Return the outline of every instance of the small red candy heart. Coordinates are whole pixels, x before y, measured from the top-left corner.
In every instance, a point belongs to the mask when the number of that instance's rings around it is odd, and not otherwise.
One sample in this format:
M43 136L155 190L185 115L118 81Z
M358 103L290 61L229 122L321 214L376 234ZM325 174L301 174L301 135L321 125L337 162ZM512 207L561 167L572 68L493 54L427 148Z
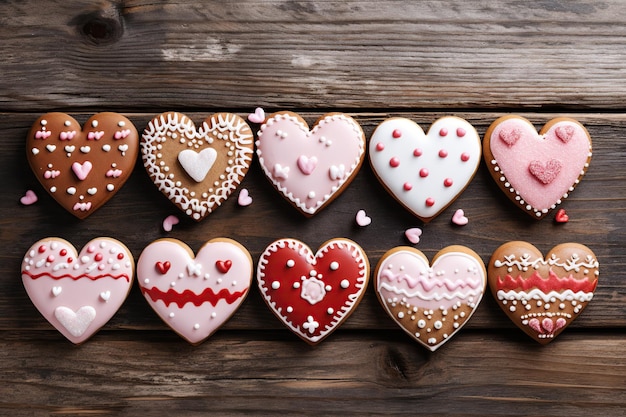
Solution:
M556 214L555 217L555 221L558 223L566 223L569 221L569 217L565 210L563 209L559 209Z
M160 261L156 263L156 269L162 274L166 274L169 270L171 266L171 263L168 261L164 262L160 262Z
M219 260L216 262L216 266L219 271L224 274L228 272L232 266L232 262L231 260L221 261L223 260Z

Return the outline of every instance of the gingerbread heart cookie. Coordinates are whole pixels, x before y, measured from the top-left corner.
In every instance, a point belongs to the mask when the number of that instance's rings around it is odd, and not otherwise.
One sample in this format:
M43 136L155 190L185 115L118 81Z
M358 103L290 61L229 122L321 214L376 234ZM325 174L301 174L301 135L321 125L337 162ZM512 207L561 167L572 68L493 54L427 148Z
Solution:
M33 125L28 135L26 145L28 162L36 177L51 196L68 211L77 217L82 219L88 216L110 199L126 181L132 172L138 153L138 134L133 124L125 117L117 113L105 112L94 115L87 121L82 129L79 123L67 114L55 112L42 115Z
M78 254L72 244L60 238L50 237L39 241L32 245L24 257L21 272L23 284L30 299L42 315L61 333L69 340L77 345L84 342L108 322L121 306L130 290L134 274L134 261L132 255L126 246L114 239L102 237L90 240Z
M593 252L586 246L575 243L565 243L556 246L544 257L538 249L529 243L520 241L512 241L500 246L493 254L488 266L488 281L493 295L502 309L516 325L539 343L547 344L559 334L578 316L591 300L598 283L599 265Z
M192 344L199 344L220 328L237 310L246 298L252 280L253 266L251 256L244 247L234 240L223 238L213 239L205 243L195 256L190 248L181 241L167 238L157 240L146 247L139 258L137 268L138 283L147 301L163 321L182 337Z
M243 118L231 113L218 113L206 118L198 130L194 124L187 116L174 112L167 112L157 116L149 122L141 137L141 149L144 165L152 180L162 193L184 212L198 222L206 217L224 202L238 186L246 175L252 159L254 142L251 130Z
M373 133L369 143L369 155L372 168L379 180L390 194L412 213L425 222L432 220L462 193L473 177L479 165L481 156L481 144L479 136L473 126L462 118L449 116L438 119L425 134L419 125L406 118L391 118L382 122Z
M357 122L349 116L339 113L329 113L320 118L310 131L306 122L296 113L285 111L271 115L260 128L256 145L260 164L267 177L278 191L294 206L306 216L314 215L333 200L346 188L356 175L362 163L365 152L365 139L363 131Z
M585 127L573 119L561 117L549 121L538 134L532 124L525 118L518 116L504 116L493 122L486 132L483 144L483 152L486 164L492 176L508 197L528 214L537 219L543 218L566 198L570 195L588 169L592 154L592 145L590 136Z
M472 250L463 246L453 245L443 249L434 256L431 267L424 253L412 247L397 247L385 253L379 262L374 275L376 292L379 300L390 317L408 334L429 350L434 351L440 347L465 325L477 308L485 291L487 281L485 267L480 257Z
M341 238L329 240L314 254L308 246L298 240L285 238L277 240L268 246L260 257L257 269L258 285L264 300L276 316L291 330L302 339L312 345L318 344L347 319L357 306L365 292L369 278L369 265L367 257L363 250L353 241Z

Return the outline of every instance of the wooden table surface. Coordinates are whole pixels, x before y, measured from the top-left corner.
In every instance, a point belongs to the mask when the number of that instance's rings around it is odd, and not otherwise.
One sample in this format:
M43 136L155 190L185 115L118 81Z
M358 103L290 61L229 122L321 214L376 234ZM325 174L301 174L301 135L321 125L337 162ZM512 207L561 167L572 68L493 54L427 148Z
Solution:
M25 0L0 2L0 211L0 415L268 415L343 414L606 416L626 415L626 114L626 4L619 0L354 1L114 1L60 0L41 2ZM255 160L243 183L255 201L242 209L233 197L200 224L186 218L154 187L140 162L118 195L84 221L74 218L47 195L27 166L24 143L30 126L42 112L63 111L83 122L94 112L113 111L125 114L141 132L153 115L170 110L186 113L197 123L216 111L229 111L245 116L259 105L269 112L288 109L299 112L311 123L324 112L339 111L352 115L362 126L368 139L376 125L389 116L411 117L425 129L441 115L458 115L474 125L481 136L496 117L514 112L530 119L538 129L554 115L574 116L588 128L595 151L588 174L563 206L571 218L567 224L555 224L552 213L540 222L529 218L499 191L483 164L461 198L426 226L390 198L366 163L346 191L321 213L308 220L288 205L272 188ZM193 347L168 329L146 303L136 285L120 310L100 332L82 346L73 346L44 320L26 296L20 277L20 261L31 244L44 237L59 235L80 248L95 236L110 236L125 242L136 258L151 241L167 236L183 240L195 250L213 237L232 237L247 247L255 261L273 239L292 236L315 248L332 237L348 237L361 244L374 267L386 249L408 244L402 232L412 226L425 230L417 247L430 257L447 244L471 246L486 263L494 249L508 240L527 240L545 252L558 243L576 241L593 249L600 263L600 282L592 302L579 318L551 344L541 347L511 323L488 293L465 328L433 354L405 335L385 314L370 285L360 305L345 324L317 347L310 347L286 329L266 307L255 286L233 319L203 344ZM456 208L464 208L470 224L458 228L449 221ZM163 218L180 213L181 222L168 234L160 228ZM37 204L23 207L18 201L28 188L40 195ZM363 208L373 220L369 227L356 227L354 217Z

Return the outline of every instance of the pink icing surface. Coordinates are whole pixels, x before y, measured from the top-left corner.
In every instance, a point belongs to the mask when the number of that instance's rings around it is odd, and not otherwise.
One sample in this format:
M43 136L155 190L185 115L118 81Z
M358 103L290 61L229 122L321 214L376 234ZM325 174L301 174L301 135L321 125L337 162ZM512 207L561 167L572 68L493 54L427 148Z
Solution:
M86 244L79 255L70 243L58 238L47 238L34 243L26 254L22 264L22 281L31 301L44 317L61 333L73 343L82 343L90 337L114 315L125 300L133 281L134 262L132 256L126 247L119 242L109 238L97 238ZM59 307L63 311L68 308L74 314L82 308L96 313L92 321L80 323L80 315L74 319L70 316L70 322L63 324L55 314Z
M156 240L146 247L139 258L137 268L138 283L147 301L164 322L185 339L193 344L199 343L211 335L235 313L247 295L252 277L252 263L247 252L243 247L228 239L209 241L199 250L195 258L190 255L190 249L182 242L171 239ZM198 297L186 297L190 292L196 295L211 293L218 296L199 304ZM153 300L148 291L168 293L167 298ZM231 261L231 265L225 273L219 268L218 261ZM156 265L160 263L170 262L169 270L160 270Z
M279 113L266 121L258 133L257 148L260 163L266 175L278 190L298 208L306 214L312 215L331 199L356 172L365 151L365 142L361 128L352 118L342 115L329 115L323 118L311 131L293 115Z
M591 144L583 128L572 122L564 121L554 124L543 137L538 134L533 126L522 119L511 118L502 122L493 130L490 140L490 148L496 162L506 179L524 201L538 211L550 210L569 192L582 174L591 151ZM560 129L567 131L572 135L568 140L559 139L556 132ZM517 132L514 136L519 136L515 141L512 137L512 132ZM537 172L533 175L530 167ZM541 179L550 181L544 184ZM492 160L486 163L493 165Z
M482 266L471 256L462 252L449 252L439 257L431 268L425 258L412 251L404 250L399 250L384 259L378 270L377 283L377 290L383 300L405 298L412 305L424 309L437 309L442 307L448 309L459 302L463 304L472 303L478 305L484 292L486 281Z

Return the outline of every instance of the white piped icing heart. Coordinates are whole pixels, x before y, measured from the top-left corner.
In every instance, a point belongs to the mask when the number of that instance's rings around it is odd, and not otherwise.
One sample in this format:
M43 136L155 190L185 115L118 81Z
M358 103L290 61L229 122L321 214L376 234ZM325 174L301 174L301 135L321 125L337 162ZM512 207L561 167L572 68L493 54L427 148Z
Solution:
M513 115L502 117L493 122L486 132L483 144L486 164L492 176L507 196L528 214L537 219L543 218L566 198L570 195L588 169L592 154L592 143L588 132L578 121L568 118L557 118L549 121L538 134L531 122L522 117Z
M247 296L253 273L252 260L247 250L234 240L222 238L207 241L195 256L190 248L182 242L174 239L160 239L147 246L139 257L137 268L138 283L147 301L164 322L191 344L199 344L211 335L235 313Z
M254 142L252 133L246 121L237 115L229 113L218 113L206 118L198 129L187 116L174 112L166 112L152 119L144 131L141 140L141 151L144 165L152 180L162 193L184 212L196 221L200 221L223 203L239 185L247 173L252 159Z
M69 340L76 344L84 342L102 327L118 310L126 298L131 287L134 274L134 261L130 252L121 242L110 238L95 238L85 245L79 255L69 242L59 238L51 237L39 241L32 245L24 257L21 270L23 284L33 304L46 319Z
M329 113L320 118L310 131L304 120L296 113L284 111L271 115L259 129L257 143L257 153L261 166L269 180L281 194L306 216L312 216L333 200L353 179L361 166L365 152L365 139L363 131L357 122L349 116L339 113Z
M479 136L473 126L463 119L457 117L449 116L438 119L425 134L419 125L406 118L391 118L382 122L373 133L369 143L369 155L371 165L377 177L390 194L417 217L426 222L433 219L461 194L474 176L481 159L481 144Z
M427 258L422 252L411 247L397 247L384 254L377 266L375 274L375 288L379 300L391 318L408 334L429 350L434 351L445 343L465 325L477 308L486 289L487 277L484 264L478 254L466 247L456 245L445 248L434 256L431 267Z

